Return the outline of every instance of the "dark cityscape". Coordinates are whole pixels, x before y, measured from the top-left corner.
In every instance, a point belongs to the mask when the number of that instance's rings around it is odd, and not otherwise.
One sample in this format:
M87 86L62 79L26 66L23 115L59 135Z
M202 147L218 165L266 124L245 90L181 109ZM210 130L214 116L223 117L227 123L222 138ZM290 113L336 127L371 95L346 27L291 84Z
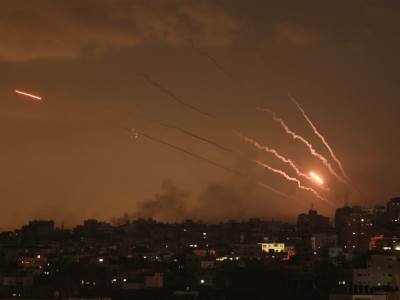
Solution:
M147 300L237 300L400 300L400 143L399 134L400 88L400 0L301 1L277 0L0 0L0 299L36 300Z
M384 206L367 207L347 206L337 209L333 221L313 209L299 215L296 224L256 219L239 222L233 220L216 224L207 224L190 220L180 223L161 223L152 219L116 220L119 224L112 224L92 219L87 220L70 230L56 227L53 220L35 220L17 230L1 233L1 298L34 298L40 299L61 298L174 299L348 299L354 295L358 295L356 299L399 299L400 261L400 198L393 198Z

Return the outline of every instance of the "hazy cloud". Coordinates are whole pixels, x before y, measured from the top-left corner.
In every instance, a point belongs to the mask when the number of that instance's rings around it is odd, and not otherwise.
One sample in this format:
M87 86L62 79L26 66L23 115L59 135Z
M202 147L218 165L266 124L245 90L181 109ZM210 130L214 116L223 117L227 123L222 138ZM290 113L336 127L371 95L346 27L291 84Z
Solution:
M2 39L0 49L0 59L8 61L22 61L43 58L73 58L87 52L92 54L101 53L109 49L141 45L147 41L158 42L175 47L186 44L190 41L205 47L219 47L228 45L231 41L236 27L235 20L213 1L193 1L175 0L169 1L155 0L150 1L140 0L128 1L124 0L72 1L37 0L20 2L12 1L3 1L0 13L0 35Z

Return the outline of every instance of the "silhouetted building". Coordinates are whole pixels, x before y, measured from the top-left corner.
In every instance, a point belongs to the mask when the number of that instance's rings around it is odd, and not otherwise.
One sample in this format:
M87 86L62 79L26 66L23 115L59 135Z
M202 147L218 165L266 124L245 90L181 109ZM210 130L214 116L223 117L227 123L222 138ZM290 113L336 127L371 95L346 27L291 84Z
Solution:
M100 222L95 219L87 219L89 220L85 220L83 226L77 226L75 229L76 232L81 234L90 236L97 235L107 235L112 234L114 230L111 224L109 224L105 222Z
M23 226L21 231L24 236L34 238L46 238L50 236L54 231L54 221L36 220L34 221L30 221L28 225Z
M315 233L324 233L328 231L329 229L329 218L318 214L316 210L310 209L308 213L309 214L301 214L298 216L297 225L300 236L310 236Z
M335 216L335 225L338 235L339 245L344 248L345 252L367 252L369 249L370 238L380 231L384 221L385 211L384 207L379 206L372 208L363 208L359 206L355 206L353 207L349 207L337 208Z
M353 269L353 285L362 288L386 289L393 290L399 288L400 266L398 259L395 255L372 255L368 261L366 268Z
M387 204L387 213L389 221L393 223L399 223L400 225L400 197L398 197L390 200Z

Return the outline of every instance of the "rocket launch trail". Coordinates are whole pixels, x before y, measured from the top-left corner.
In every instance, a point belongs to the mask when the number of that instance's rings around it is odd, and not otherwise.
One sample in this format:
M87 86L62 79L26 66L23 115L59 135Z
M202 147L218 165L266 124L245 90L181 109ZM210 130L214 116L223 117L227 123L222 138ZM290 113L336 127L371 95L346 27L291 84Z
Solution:
M316 191L313 188L307 187L301 184L300 180L299 180L296 178L290 176L282 170L274 168L264 163L257 160L255 160L256 163L262 167L266 169L282 176L287 180L290 181L294 182L297 184L298 188L304 190L312 192L318 199L325 201L327 201L327 199L323 197Z
M199 140L205 143L207 143L218 148L223 151L231 153L234 153L234 151L218 143L207 138L203 137L185 129L175 125L166 123L161 121L145 117L141 117L144 119L148 121L159 125L160 126L170 129L173 129L178 131L186 135Z
M327 159L315 149L313 145L303 137L290 129L282 118L277 117L275 112L268 109L262 108L264 109L259 109L266 112L267 112L271 114L274 121L278 123L279 123L286 133L287 134L291 136L294 140L298 140L302 142L307 148L312 155L320 160L323 164L335 178L339 181L343 183L347 183L347 181L341 176L337 173Z
M41 96L36 95L29 93L19 90L14 90L15 93L26 97L32 99L36 102L41 102L43 100Z
M240 133L236 133L240 138L246 142L251 144L257 148L258 149L272 154L278 159L284 163L289 165L295 172L298 176L303 177L309 180L313 179L312 178L306 174L300 171L300 170L291 159L287 158L282 155L278 153L278 151L274 149L267 146L262 145L256 141Z
M319 138L330 154L330 155L335 162L338 166L341 172L341 174L346 180L350 181L349 178L344 170L343 166L341 162L337 157L334 152L332 148L326 140L324 136L320 133L318 129L312 121L305 111L301 106L296 100L295 98L290 95L289 96L289 97L299 110L304 118L307 122L317 137Z
M155 87L163 93L165 94L171 99L183 106L191 110L208 117L211 118L216 118L213 115L200 109L195 106L191 104L186 102L176 95L170 90L165 87L158 82L152 79L151 77L144 73L139 73L138 76L145 79L148 83L154 87Z
M217 59L216 59L204 50L198 47L196 47L194 43L192 43L192 47L200 56L204 57L210 61L215 67L225 75L231 79L234 80L235 78L231 72L230 72L217 61Z

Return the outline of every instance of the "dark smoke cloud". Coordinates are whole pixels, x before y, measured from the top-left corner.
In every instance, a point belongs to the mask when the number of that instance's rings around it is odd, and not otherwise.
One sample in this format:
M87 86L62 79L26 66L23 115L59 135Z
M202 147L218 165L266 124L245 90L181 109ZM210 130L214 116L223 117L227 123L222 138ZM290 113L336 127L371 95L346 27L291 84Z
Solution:
M1 2L0 19L0 35L2 39L0 50L0 59L7 61L23 61L42 58L75 58L84 53L99 54L109 49L138 46L148 41L159 42L175 47L187 44L188 37L204 47L222 47L231 43L237 25L233 17L228 14L214 1L154 0L135 0L131 1L121 0L107 0L55 1L49 0L21 1L7 0Z
M161 188L161 192L155 195L153 199L146 200L138 204L138 207L134 213L125 213L123 217L113 219L113 223L122 224L128 221L139 218L150 219L154 219L158 221L169 222L182 221L188 213L188 201L189 193L177 187L173 181L168 179L163 182Z
M286 219L294 213L287 206L286 202L275 203L272 211L271 208L271 201L262 189L257 188L254 184L235 181L219 183L212 183L208 185L193 199L190 193L178 187L173 181L168 179L163 182L161 188L161 192L155 195L152 199L146 200L138 204L137 209L132 213L125 213L124 216L112 218L112 223L118 225L123 224L136 219L152 219L163 222L179 222L188 219L210 223L216 223L229 220L244 220L255 217L266 218L284 218ZM282 214L276 212L278 207L282 207Z
M198 206L195 214L195 218L206 222L217 222L232 219L239 220L248 217L245 212L245 203L240 191L236 188L221 184L210 184L199 197L198 202Z

